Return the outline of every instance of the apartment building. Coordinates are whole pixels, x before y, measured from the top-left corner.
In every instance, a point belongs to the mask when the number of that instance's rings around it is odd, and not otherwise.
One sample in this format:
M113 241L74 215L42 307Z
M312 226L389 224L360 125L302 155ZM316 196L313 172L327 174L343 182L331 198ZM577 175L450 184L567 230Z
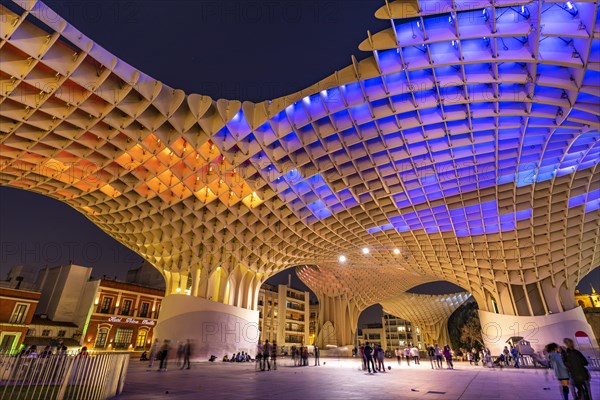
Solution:
M258 302L259 316L259 325L261 332L261 341L269 340L271 342L275 341L281 352L286 353L293 346L301 346L310 344L310 309L309 292L302 291L294 289L287 285L280 285L276 286L264 284L260 289Z

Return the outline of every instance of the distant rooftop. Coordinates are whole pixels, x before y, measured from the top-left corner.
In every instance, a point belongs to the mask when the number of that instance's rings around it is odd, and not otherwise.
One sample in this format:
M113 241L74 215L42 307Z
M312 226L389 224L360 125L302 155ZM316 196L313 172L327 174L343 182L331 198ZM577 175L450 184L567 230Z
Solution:
M37 315L34 315L30 324L31 325L46 325L53 326L72 327L76 328L78 327L75 323L66 321L54 321L40 315L35 314Z
M15 280L10 280L12 281L0 281L0 288L6 288L14 290L18 290L30 292L38 292L36 285L33 283L24 281L20 282Z

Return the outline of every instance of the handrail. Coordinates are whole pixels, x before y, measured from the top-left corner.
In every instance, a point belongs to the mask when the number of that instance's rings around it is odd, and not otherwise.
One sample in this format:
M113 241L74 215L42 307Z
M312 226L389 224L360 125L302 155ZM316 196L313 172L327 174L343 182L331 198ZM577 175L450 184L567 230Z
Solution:
M97 352L84 355L64 354L54 354L45 356L34 353L26 354L0 354L0 399L35 399L39 398L50 399L64 399L101 400L111 398L118 395L122 392L130 356L128 353Z

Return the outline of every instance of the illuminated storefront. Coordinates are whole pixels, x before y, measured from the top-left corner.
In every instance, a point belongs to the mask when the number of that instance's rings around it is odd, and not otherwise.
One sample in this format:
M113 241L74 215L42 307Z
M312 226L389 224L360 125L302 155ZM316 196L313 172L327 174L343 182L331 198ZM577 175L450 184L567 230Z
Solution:
M94 302L92 312L84 336L84 340L88 348L99 350L142 350L149 347L153 338L153 332L159 313L164 291L128 283L102 279Z

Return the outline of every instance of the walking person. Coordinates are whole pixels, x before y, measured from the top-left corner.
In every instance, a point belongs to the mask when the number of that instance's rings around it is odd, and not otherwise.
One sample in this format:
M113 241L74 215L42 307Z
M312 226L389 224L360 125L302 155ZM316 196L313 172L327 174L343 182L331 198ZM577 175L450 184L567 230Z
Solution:
M477 349L474 347L471 349L472 359L475 365L478 365L478 359L479 361Z
M170 349L169 340L165 339L161 348L160 353L160 360L159 371L167 371L167 367L169 351Z
M315 366L320 366L320 350L318 346L315 346L314 350L315 362Z
M591 400L591 391L590 384L591 376L586 367L588 365L588 361L582 353L574 348L574 344L573 340L569 338L565 338L562 342L566 345L566 350L564 359L564 363L570 373L571 383L574 388L574 397L578 400Z
M291 349L291 355L294 366L297 366L297 361L296 346L292 346Z
M190 369L191 344L190 339L187 339L185 345L184 343L183 352L183 363L181 367L181 369Z
M176 365L179 369L181 367L183 363L184 345L183 343L179 341L178 344L176 356Z
M410 349L409 347L405 347L404 350L404 354L407 365L410 366Z
M510 360L511 359L510 352L507 346L504 346L503 352L505 359L505 365L508 365L508 363Z
M255 370L261 369L262 370L263 361L262 360L262 351L260 352L258 352L255 358ZM227 356L228 355L224 356L227 357ZM225 360L226 359L222 360L225 361Z
M272 347L271 358L273 369L273 370L277 370L277 362L276 364L277 358L277 345L275 341L272 344L271 349Z
M569 372L563 360L564 354L564 350L560 348L560 346L555 343L551 343L547 346L546 350L548 354L549 365L554 371L555 375L559 382L561 387L561 393L563 397L563 400L568 400L569 394Z
M401 365L401 361L402 355L401 350L398 348L396 348L395 353L399 367Z
M308 366L308 361L309 355L308 348L306 345L304 348L303 346L303 351L302 355L303 359L303 366Z
M419 349L415 346L414 346L410 349L410 353L414 363L417 365L420 365L420 354Z
M77 355L77 357L87 357L89 356L88 349L86 346L83 346Z
M264 348L262 343L259 339L257 347L257 351L256 360L258 361L260 370L263 371L264 371L264 360L263 358Z
M447 369L453 369L452 354L449 345L445 345L442 353L444 357L446 360Z
M512 346L511 350L511 355L514 361L514 368L520 368L520 364L519 362L520 358L519 356L519 352L516 346Z
M369 342L366 342L364 348L364 352L367 368L370 375L371 373L371 365L373 373L376 373L375 365L372 357L373 349L370 345Z
M362 362L362 370L366 370L367 369L365 353L364 352L364 345L361 345L359 351L360 349L360 353Z
M377 350L376 354L377 358L377 366L379 371L381 372L385 372L384 357L385 359L385 352L381 345L377 345Z
M437 368L440 369L442 368L442 363L443 355L441 350L438 344L435 344L434 353L435 351L436 360L437 364Z
M432 370L433 369L435 369L434 366L436 364L436 360L435 349L432 345L430 345L427 350L427 352L430 362Z
M271 365L269 359L270 359L271 347L268 340L266 340L264 345L263 352L263 368L260 370L264 371L268 367L269 372L271 369Z

